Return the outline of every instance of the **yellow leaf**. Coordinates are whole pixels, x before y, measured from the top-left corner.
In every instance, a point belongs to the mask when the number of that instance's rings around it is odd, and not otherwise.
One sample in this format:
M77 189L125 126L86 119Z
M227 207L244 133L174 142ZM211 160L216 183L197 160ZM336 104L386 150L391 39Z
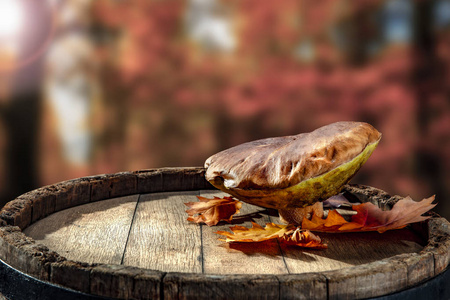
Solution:
M232 233L224 231L215 232L226 237L226 242L242 242L246 243L257 242L261 242L273 239L277 239L282 243L302 247L319 249L323 249L327 248L327 245L322 243L320 238L307 230L301 230L294 225L282 225L271 223L267 223L265 227L264 227L252 222L252 228L249 228L241 226L237 226L231 227Z
M264 228L256 223L252 222L253 227L249 228L241 226L234 226L230 228L233 232L221 231L215 233L226 236L226 242L259 242L276 238L283 237L286 233L294 231L295 227L294 225L280 225L272 223L267 223Z

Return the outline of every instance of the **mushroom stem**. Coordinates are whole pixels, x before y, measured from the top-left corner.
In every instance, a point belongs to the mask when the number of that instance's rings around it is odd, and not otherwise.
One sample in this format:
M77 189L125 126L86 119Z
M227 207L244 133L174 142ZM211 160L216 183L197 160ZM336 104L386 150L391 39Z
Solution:
M300 225L305 217L309 219L313 216L313 214L321 218L323 217L323 207L322 202L317 202L313 205L301 208L296 208L282 209L278 210L279 215L281 221L285 223L292 224Z

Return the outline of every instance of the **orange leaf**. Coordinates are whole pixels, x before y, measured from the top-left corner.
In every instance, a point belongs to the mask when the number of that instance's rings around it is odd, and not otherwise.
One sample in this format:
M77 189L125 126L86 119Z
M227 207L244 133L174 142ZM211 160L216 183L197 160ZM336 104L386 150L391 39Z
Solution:
M187 220L197 223L204 223L209 226L216 225L219 221L223 220L229 222L232 220L233 215L239 213L239 209L242 207L242 203L236 200L231 197L226 197L222 198L214 197L212 200L204 197L198 196L199 202L189 202L184 204L191 209L186 210L189 216Z
M352 206L353 210L357 212L352 218L351 222L347 222L337 211L330 211L326 219L316 218L313 216L312 220L303 219L302 224L302 229L307 229L315 231L338 232L373 231L383 232L389 230L402 228L411 223L424 221L428 218L421 215L436 206L432 203L436 197L432 196L419 202L417 202L408 197L402 199L397 202L390 211L383 211L370 202Z
M261 242L273 239L277 239L281 242L290 245L310 248L323 249L327 248L327 245L322 243L319 237L306 230L296 229L295 225L282 225L271 223L267 223L265 227L264 227L252 222L252 228L249 228L241 226L236 226L229 228L234 232L221 231L215 232L226 237L226 242Z
M325 221L324 226L330 228L335 226L339 226L344 225L348 223L336 210L331 210L333 211L330 211L326 220Z
M327 217L328 218L324 219L314 215L311 220L305 218L302 220L302 224L301 229L307 229L315 231L325 231L329 232L338 231L341 226L348 224L348 223L336 210L330 210Z

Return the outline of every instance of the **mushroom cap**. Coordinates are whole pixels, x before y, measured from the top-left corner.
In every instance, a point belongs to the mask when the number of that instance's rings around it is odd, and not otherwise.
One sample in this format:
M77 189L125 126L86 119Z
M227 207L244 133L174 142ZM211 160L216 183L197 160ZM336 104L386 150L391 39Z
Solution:
M205 177L211 184L243 201L264 207L275 208L304 207L337 194L366 161L373 151L381 138L381 134L369 124L360 122L337 122L317 129L309 133L304 133L296 135L263 139L242 144L220 152L208 158L205 163L206 171Z

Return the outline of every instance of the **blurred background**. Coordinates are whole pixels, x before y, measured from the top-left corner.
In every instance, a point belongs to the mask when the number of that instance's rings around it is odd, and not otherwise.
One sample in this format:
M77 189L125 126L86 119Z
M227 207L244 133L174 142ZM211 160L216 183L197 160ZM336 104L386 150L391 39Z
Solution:
M80 176L168 166L200 166L211 155L226 148L255 139L307 132L336 121L349 120L369 122L384 134L377 149L352 182L372 185L393 194L409 195L417 201L436 193L438 202L437 212L450 219L450 0L419 1L407 0L372 0L362 1L340 0L226 0L0 0L0 206L19 195L37 187Z

